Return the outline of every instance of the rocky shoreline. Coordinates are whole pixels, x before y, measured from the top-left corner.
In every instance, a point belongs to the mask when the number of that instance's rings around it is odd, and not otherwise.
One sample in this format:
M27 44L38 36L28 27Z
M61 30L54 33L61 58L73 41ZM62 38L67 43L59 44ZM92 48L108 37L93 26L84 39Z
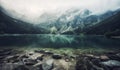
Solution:
M64 53L62 54L53 53L52 51L42 50L35 50L31 52L27 52L13 49L0 49L0 70L120 70L120 50L115 51L111 51L103 53L92 53L94 54L86 53L80 53L73 55L69 55Z

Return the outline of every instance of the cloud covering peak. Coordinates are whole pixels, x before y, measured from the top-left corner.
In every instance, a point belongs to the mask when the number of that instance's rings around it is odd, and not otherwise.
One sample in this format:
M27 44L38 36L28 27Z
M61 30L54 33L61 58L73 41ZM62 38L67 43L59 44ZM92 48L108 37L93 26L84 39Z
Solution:
M61 14L65 12L67 10L71 8L75 8L79 9L83 8L83 9L85 8L91 10L92 12L96 12L101 13L105 12L109 10L113 10L113 11L119 8L120 8L120 0L89 0L91 1L85 0L0 0L0 6L6 11L7 11L6 13L11 16L15 18L20 19L24 21L29 22L27 21L34 23L34 21L37 21L40 16L44 16L42 15L46 13L52 13L47 15L52 16L52 14L56 16L57 17Z

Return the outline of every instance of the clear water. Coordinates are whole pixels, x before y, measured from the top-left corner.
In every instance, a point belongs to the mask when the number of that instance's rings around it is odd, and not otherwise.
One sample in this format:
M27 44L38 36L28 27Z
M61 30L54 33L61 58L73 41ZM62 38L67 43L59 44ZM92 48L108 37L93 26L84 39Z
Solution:
M3 34L5 35L0 35L0 46L19 46L17 47L22 46L20 47L24 46L28 47L26 46L42 47L49 47L60 48L64 47L75 48L79 48L83 47L87 48L88 47L93 47L98 48L96 47L103 48L120 48L120 39L109 39L103 36L93 36L77 35L60 35L44 34Z

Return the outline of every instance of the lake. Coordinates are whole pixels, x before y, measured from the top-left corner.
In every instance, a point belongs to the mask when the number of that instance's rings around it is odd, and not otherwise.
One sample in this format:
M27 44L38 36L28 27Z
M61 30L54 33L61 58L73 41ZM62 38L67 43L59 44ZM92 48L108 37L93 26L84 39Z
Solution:
M4 35L0 35L0 44L1 48L3 45L4 47L7 46L5 47L10 46L15 46L20 47L18 46L22 47L24 46L28 47L26 46L42 47L45 48L43 47L48 48L46 47L53 48L65 48L63 47L72 48L89 48L87 47L91 48L89 47L93 48L91 47L96 48L119 48L120 46L120 39L110 39L103 36L89 35L62 35L46 34L2 34Z

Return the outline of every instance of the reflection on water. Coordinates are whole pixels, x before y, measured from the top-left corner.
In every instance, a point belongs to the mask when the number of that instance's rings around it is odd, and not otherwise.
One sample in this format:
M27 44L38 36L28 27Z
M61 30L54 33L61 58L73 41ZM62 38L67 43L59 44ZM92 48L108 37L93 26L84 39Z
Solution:
M83 36L79 35L81 36L77 35L78 36L74 35L60 35L44 34L15 34L11 35L5 34L7 35L0 35L0 46L29 46L33 45L37 47L70 47L74 48L83 47L107 47L105 48L119 47L120 45L120 39L110 39L106 38L103 36Z

